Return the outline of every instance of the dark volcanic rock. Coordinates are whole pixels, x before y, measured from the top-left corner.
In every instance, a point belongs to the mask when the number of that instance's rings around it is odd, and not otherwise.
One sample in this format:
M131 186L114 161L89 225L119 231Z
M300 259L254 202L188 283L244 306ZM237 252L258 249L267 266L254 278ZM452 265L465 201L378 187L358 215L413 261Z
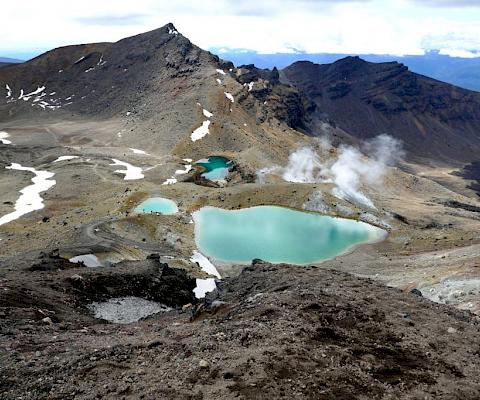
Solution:
M118 297L129 296L139 297L158 302L172 307L176 307L195 302L193 291L196 285L195 279L189 277L185 271L171 268L166 264L153 257L143 261L123 261L110 268L90 268L81 274L81 279L71 277L66 280L71 284L73 295L78 298L78 304L84 304L90 301L100 301Z
M115 43L99 43L64 47L52 50L25 63L2 68L0 72L0 84L3 91L7 84L12 92L12 96L5 100L5 104L0 104L0 118L4 119L42 112L39 101L32 107L34 96L27 101L17 99L22 90L24 94L35 91L39 87L45 86L45 96L40 99L47 104L46 111L51 112L50 106L59 106L55 113L69 112L78 115L99 115L109 117L128 112L135 113L137 109L141 109L144 117L152 117L158 109L158 104L170 102L186 77L190 77L204 67L213 68L224 65L231 65L192 44L187 38L180 34L172 24L168 24L161 28L121 40Z
M255 68L254 64L241 66L235 71L235 78L248 89L249 96L245 94L241 95L238 100L245 108L250 110L255 109L258 123L260 123L274 119L283 122L292 128L302 130L309 119L307 111L315 106L310 100L294 87L280 83L279 72L275 67L273 70Z
M382 286L378 283L322 268L269 265L258 260L238 277L222 281L217 292L209 296L189 313L174 312L153 316L147 320L120 327L106 324L85 326L82 330L62 326L61 330L47 321L27 325L0 336L0 347L9 351L0 352L2 371L0 399L102 398L189 399L273 399L288 398L317 399L476 399L480 397L480 382L476 350L480 345L479 324L469 313L432 303L417 295Z
M334 121L335 125L356 138L365 139L386 133L403 141L409 155L420 159L431 158L448 161L452 160L461 161L477 159L480 148L480 136L478 128L480 124L480 93L472 92L410 72L406 66L395 62L377 64L364 61L357 57L348 57L332 64L320 65L309 62L297 62L284 69L281 74L283 81L293 84L300 92L314 102L317 108L310 108L307 113L309 119L305 124L312 134L318 131L321 123L326 120Z

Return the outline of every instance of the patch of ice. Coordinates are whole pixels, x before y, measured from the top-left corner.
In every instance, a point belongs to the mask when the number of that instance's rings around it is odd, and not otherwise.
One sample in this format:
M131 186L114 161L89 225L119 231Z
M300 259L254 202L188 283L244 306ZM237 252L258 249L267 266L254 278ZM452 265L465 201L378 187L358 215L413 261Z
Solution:
M213 114L205 109L203 109L203 113L206 118L210 118L214 115Z
M219 69L216 69L216 72L220 74L225 76L226 74L223 70Z
M149 154L145 152L145 151L137 149L132 148L128 148L135 154L147 155Z
M142 172L142 168L138 167L136 167L128 163L120 161L116 159L111 159L115 162L114 163L109 165L116 166L122 166L126 168L126 170L117 170L113 172L125 175L124 180L136 180L145 178Z
M4 131L0 131L0 142L5 145L13 144L12 143L11 141L6 139L7 138L11 136L6 132Z
M95 318L106 320L113 323L123 324L127 324L139 321L141 319L157 313L170 311L172 309L165 305L151 301L136 297L123 297L119 298L114 298L104 302L94 302L87 307L93 312Z
M232 94L228 92L224 92L225 95L227 99L229 99L233 104L234 102L234 98Z
M198 251L194 251L190 261L197 263L203 271L220 279L221 277L215 266L211 263L209 259L199 252ZM196 279L196 288L194 289L194 293L197 298L204 298L206 294L216 289L215 278L208 278L206 279Z
M56 184L56 181L51 179L55 174L47 171L39 171L34 168L24 167L17 163L12 163L12 165L5 168L8 169L23 171L29 171L35 175L32 179L33 185L28 186L20 191L21 195L15 203L15 211L0 218L0 225L8 223L28 213L45 208L44 207L43 200L39 193L45 192Z
M75 159L80 157L78 156L62 156L58 157L55 161L54 159L53 163L57 163L58 162L70 160Z
M178 180L174 178L170 178L166 180L162 185L169 185L174 184L178 182Z
M175 171L175 175L179 175L186 174L191 171L192 167L192 165L185 165L185 170L177 170Z
M100 59L98 63L97 62L97 66L102 66L106 64L106 61L104 61L103 56L103 54L102 54Z
M194 142L201 139L206 136L209 132L209 128L210 122L209 120L203 122L201 126L194 131L192 132L191 137L192 142Z

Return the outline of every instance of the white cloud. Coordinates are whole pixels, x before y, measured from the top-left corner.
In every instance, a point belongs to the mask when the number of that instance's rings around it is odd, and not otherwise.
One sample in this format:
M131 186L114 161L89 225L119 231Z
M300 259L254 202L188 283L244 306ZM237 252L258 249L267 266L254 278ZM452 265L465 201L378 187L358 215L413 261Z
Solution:
M426 49L441 49L445 52L473 52L480 49L480 13L473 13L470 6L476 2L467 0L461 1L456 8L453 1L405 0L285 0L213 0L172 2L149 0L114 0L69 2L67 7L63 0L45 0L41 2L26 0L2 3L2 29L0 35L0 55L36 48L51 48L63 45L103 41L114 41L173 22L179 31L203 48L220 47L253 49L263 53L301 51L314 52L421 54Z

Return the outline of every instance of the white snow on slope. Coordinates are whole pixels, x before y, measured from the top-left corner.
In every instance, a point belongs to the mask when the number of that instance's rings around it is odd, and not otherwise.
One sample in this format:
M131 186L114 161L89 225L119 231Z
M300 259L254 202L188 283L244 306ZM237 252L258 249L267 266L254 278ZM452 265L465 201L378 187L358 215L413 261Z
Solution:
M143 179L144 177L143 173L142 172L142 168L138 167L136 167L130 164L116 159L111 159L115 162L114 163L109 165L116 166L122 166L126 168L126 170L116 170L113 172L117 173L125 175L124 180L134 180Z
M55 161L54 159L53 163L57 163L58 162L70 160L75 159L80 157L78 156L62 156L58 157Z
M226 75L226 74L223 70L219 69L216 69L216 73L217 72L222 75Z
M234 98L232 94L228 92L224 92L225 95L227 99L229 99L233 104L234 102Z
M185 170L177 170L175 171L175 175L179 175L186 174L191 171L192 167L192 165L185 165Z
M221 277L215 266L211 263L209 259L199 252L198 251L194 251L190 261L197 263L203 271L220 279ZM204 298L206 294L216 289L215 278L209 278L207 279L196 279L196 286L194 290L194 293L197 298Z
M135 154L145 155L149 154L145 152L145 151L137 149L132 148L128 148Z
M16 163L12 163L12 165L5 168L8 169L31 172L36 175L32 179L33 185L28 186L20 191L21 194L15 204L15 211L0 218L0 225L8 223L28 213L45 208L44 207L43 200L39 194L46 191L56 184L56 181L51 179L55 174L47 171L38 171L34 168L24 167Z
M175 178L171 178L167 179L164 183L161 184L164 185L169 185L177 183L178 180Z
M10 136L7 132L1 131L0 132L0 141L2 144L7 145L12 144L12 142L11 141L6 139L7 138Z
M203 109L203 113L206 118L210 118L214 115L213 114L205 109Z
M12 95L12 91L9 85L7 84L6 83L6 87L7 93L6 98L10 98Z
M217 78L216 80L219 85L222 85L222 83L221 79L219 79Z
M191 138L192 142L194 142L201 139L207 135L208 133L209 135L209 128L210 122L209 120L202 122L202 125L193 132L192 131Z

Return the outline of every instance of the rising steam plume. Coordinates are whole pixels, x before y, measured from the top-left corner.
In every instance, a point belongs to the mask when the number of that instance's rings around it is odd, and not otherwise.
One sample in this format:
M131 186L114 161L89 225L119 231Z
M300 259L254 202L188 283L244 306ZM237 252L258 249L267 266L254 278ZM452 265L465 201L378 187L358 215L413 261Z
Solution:
M337 153L339 157L322 160L316 151L310 147L305 147L295 151L290 156L286 167L273 166L257 172L258 182L264 183L266 174L275 174L279 175L288 182L305 183L334 183L335 187L332 192L335 196L369 208L375 208L374 203L359 189L364 185L372 186L381 184L388 167L396 164L405 155L400 141L388 135L381 135L363 143L362 148L363 152L351 146L340 146Z

